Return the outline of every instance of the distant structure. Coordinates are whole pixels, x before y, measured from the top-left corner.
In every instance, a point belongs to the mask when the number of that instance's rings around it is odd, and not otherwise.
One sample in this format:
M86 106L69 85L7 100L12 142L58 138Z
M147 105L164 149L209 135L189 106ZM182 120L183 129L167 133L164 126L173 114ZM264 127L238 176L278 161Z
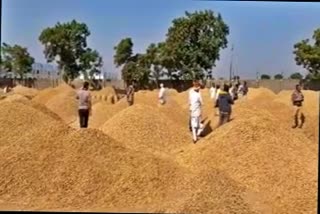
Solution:
M54 66L49 64L35 63L32 66L32 70L31 72L26 74L25 77L26 78L45 79L57 79L58 77L58 69ZM10 72L0 71L0 78L19 78L19 75L15 74L15 72Z
M32 65L32 69L31 76L32 78L41 79L56 79L60 76L59 75L57 67L54 66L49 64L35 63Z

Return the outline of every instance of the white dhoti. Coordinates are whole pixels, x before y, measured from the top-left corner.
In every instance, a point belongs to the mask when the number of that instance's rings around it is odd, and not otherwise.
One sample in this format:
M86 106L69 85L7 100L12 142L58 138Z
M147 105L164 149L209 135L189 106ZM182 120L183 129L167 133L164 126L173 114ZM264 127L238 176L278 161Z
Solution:
M194 141L197 141L197 137L200 136L204 128L204 126L201 122L201 117L199 116L191 116L191 123L193 138Z

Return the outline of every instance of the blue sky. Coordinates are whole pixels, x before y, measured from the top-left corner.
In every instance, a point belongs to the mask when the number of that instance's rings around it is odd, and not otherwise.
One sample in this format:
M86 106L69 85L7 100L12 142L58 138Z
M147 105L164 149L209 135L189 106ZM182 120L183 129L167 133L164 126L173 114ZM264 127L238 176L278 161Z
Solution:
M184 11L192 11L206 9L210 9L221 14L224 20L230 28L229 43L228 48L222 50L220 60L214 70L214 77L227 77L229 72L231 44L234 44L234 61L236 72L242 77L255 77L257 71L273 75L282 72L287 75L297 71L303 72L303 69L295 65L294 57L292 53L294 43L306 38L311 38L314 30L320 27L320 3L256 2L208 1L176 0L3 0L2 13L1 40L10 44L19 44L28 48L31 54L35 57L36 61L44 63L43 48L38 40L38 36L45 27L52 26L59 21L63 22L76 19L87 24L91 32L89 39L89 45L100 52L104 60L104 70L111 72L118 71L113 64L114 47L124 36L133 38L135 52L144 52L149 43L163 41L168 28L174 18L184 15Z

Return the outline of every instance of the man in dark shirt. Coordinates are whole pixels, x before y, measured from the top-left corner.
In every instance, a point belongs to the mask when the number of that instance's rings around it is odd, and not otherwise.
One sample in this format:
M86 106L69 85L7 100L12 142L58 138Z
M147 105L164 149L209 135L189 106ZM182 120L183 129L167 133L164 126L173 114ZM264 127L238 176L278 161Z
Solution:
M300 85L296 85L296 89L295 90L292 94L291 99L294 109L294 124L292 127L292 128L296 128L299 126L299 128L302 128L303 125L305 120L305 117L302 111L302 107L304 99L304 97L301 90L301 86ZM301 121L300 126L299 124L299 117Z
M220 108L219 109L219 126L220 126L230 121L230 117L232 108L231 105L235 103L234 102L231 96L228 92L229 92L229 86L225 84L222 91L220 93L216 102L216 107Z

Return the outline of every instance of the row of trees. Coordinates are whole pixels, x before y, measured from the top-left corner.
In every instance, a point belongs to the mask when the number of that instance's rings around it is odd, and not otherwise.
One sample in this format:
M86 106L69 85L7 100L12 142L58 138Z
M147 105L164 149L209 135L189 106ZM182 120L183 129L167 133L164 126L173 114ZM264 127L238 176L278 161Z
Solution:
M151 79L157 83L161 77L166 77L172 80L203 79L207 77L211 78L212 70L215 66L216 61L220 59L220 51L227 47L228 42L229 28L223 20L220 14L216 14L210 10L192 12L185 12L185 16L174 19L168 30L164 41L150 44L144 53L133 53L133 42L131 38L124 38L115 46L114 62L117 67L121 68L122 79L129 83L134 80L142 86L147 84ZM44 55L48 62L56 62L62 72L62 76L65 82L69 82L76 78L82 73L87 80L93 79L95 75L101 73L101 68L103 64L102 58L98 52L88 47L87 42L90 32L87 25L74 20L66 23L57 23L55 26L44 29L39 36L39 40L44 47ZM320 28L314 32L313 38L316 42L312 45L308 39L302 41L294 45L294 52L297 65L301 65L309 71L307 78L312 79L320 79ZM22 77L27 73L31 71L34 58L30 56L26 48L16 45L12 46L3 43L1 53L1 67L7 71L14 71ZM289 78L296 79L302 79L301 74L295 73ZM284 78L280 73L273 77L278 80ZM262 75L261 79L270 79L271 77L267 75Z
M303 79L303 75L301 73L297 72L292 74L291 74L289 78L290 79L302 80ZM277 74L272 77L276 80L279 80L284 79L284 76L281 74ZM267 74L262 74L260 78L263 79L271 79L271 76Z
M90 48L87 44L87 39L90 34L90 32L86 24L78 22L74 20L70 22L62 24L58 22L55 26L44 29L39 36L39 40L44 46L44 55L48 62L56 62L60 71L62 71L62 77L65 82L69 83L81 74L83 74L86 80L92 80L96 74L100 74L103 63L102 58L97 51ZM26 48L17 45L11 46L3 42L1 49L1 68L9 73L13 71L22 78L32 70L32 65L34 62L34 58L30 56Z
M138 53L134 54L132 51L133 47L133 42L131 38L125 38L121 40L115 48L114 62L117 66L122 68L122 77L127 83L134 80L142 85L146 84L150 79L158 83L159 78L165 76L171 80L202 79L209 74L220 56L220 50L227 47L227 36L229 33L229 28L224 22L220 14L216 14L209 9L204 11L196 11L193 13L185 12L185 16L173 20L171 25L168 30L165 41L157 43L150 44L144 53Z

